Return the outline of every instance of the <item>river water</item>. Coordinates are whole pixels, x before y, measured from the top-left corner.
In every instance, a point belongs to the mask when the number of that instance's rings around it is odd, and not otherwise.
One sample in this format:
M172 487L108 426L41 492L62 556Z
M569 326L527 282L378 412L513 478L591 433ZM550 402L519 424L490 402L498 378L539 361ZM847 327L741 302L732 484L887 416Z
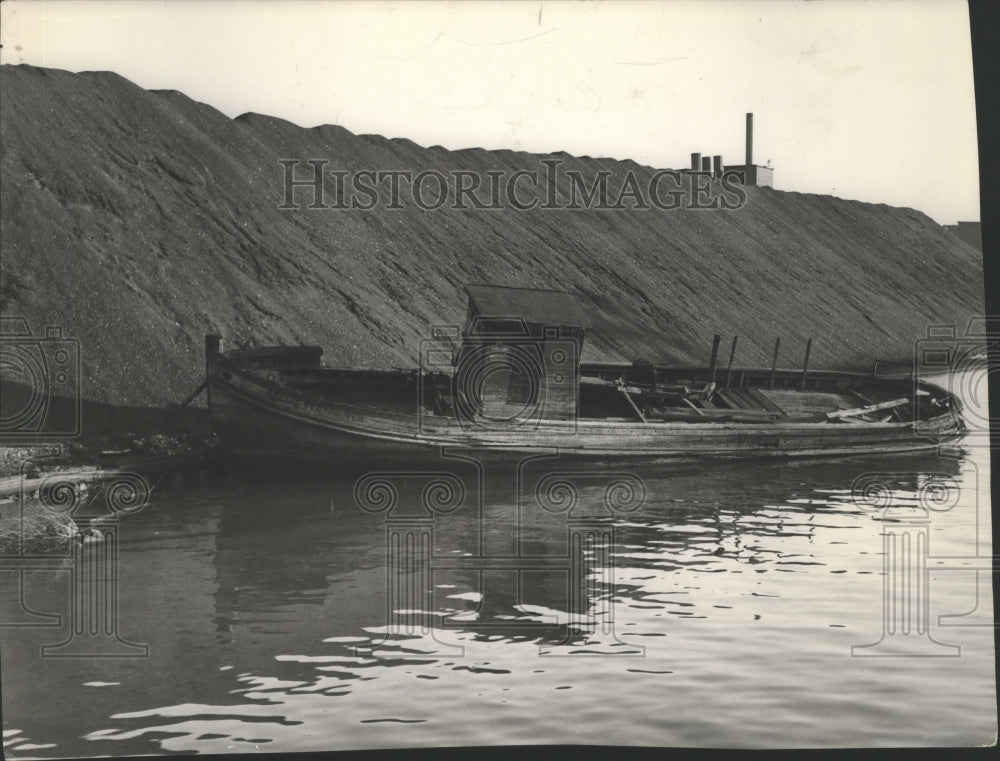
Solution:
M4 753L13 758L568 743L653 746L794 747L973 745L992 743L996 735L988 444L975 398L969 410L974 433L958 448L912 455L586 471L553 457L513 468L443 459L440 473L285 475L240 471L157 485L145 507L104 524L107 540L78 550L104 569L90 573L69 559L0 572ZM113 602L116 613L98 622L104 604Z

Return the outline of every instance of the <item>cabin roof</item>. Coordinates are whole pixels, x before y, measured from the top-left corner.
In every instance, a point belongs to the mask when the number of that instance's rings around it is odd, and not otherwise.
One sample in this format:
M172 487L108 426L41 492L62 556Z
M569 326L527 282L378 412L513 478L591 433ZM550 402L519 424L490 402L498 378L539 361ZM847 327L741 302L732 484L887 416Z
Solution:
M525 323L572 327L590 327L590 321L574 295L564 291L489 285L470 284L465 286L471 308L478 316L521 318Z

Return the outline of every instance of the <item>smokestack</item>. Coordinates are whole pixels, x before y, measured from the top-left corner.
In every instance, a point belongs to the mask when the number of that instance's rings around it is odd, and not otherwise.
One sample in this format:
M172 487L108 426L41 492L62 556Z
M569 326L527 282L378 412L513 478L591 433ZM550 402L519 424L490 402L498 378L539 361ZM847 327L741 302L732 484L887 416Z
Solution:
M691 171L699 171L701 163L701 154L697 152L693 152L691 155Z
M712 159L708 156L703 156L701 162L701 168L703 172L711 172L711 167Z
M713 175L717 178L722 178L723 172L722 155L714 155L713 158Z
M746 113L746 166L750 166L753 165L753 113Z

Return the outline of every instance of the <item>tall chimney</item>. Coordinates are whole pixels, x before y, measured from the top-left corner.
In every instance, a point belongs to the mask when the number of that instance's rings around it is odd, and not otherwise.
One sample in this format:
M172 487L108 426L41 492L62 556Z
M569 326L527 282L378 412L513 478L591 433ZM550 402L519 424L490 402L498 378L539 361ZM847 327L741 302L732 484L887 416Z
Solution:
M704 172L711 172L711 166L712 160L710 156L702 156L702 163L701 170Z
M691 171L699 171L701 167L701 154L698 152L691 152Z
M753 165L753 113L746 113L746 161L746 167Z
M713 175L717 178L722 178L723 172L722 155L713 155Z

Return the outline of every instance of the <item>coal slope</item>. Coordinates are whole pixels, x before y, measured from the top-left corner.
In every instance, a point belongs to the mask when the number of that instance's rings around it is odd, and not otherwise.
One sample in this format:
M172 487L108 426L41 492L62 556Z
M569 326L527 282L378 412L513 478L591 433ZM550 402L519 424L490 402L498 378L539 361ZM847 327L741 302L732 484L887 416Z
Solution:
M234 119L175 91L146 91L112 72L76 73L20 65L0 67L2 315L24 318L35 336L54 325L80 344L82 396L95 402L135 409L176 403L201 381L204 333L221 332L227 345L320 344L328 364L375 367L414 366L432 326L463 321L466 282L566 289L577 296L592 319L584 359L707 363L713 333L740 337L737 365L769 365L775 336L782 337L782 365L799 366L807 337L814 339L810 366L870 368L874 358L908 361L929 324L964 324L983 310L982 256L919 211L791 192L701 185L700 198L687 177L673 187L687 192L673 210L650 203L652 184L660 206L670 206L670 178L630 161L475 149L453 151L370 135L354 135L338 125L303 128L277 118L248 113ZM477 208L468 195L457 204L456 187L436 210L440 187L428 174L419 203L404 180L394 204L383 181L373 209L370 195L356 189L357 173L395 170L481 178ZM298 181L311 175L310 160L326 162L322 198L303 185L286 195L289 166ZM600 182L607 182L606 208L601 208ZM490 196L491 176L504 193ZM587 204L582 191L598 190Z

